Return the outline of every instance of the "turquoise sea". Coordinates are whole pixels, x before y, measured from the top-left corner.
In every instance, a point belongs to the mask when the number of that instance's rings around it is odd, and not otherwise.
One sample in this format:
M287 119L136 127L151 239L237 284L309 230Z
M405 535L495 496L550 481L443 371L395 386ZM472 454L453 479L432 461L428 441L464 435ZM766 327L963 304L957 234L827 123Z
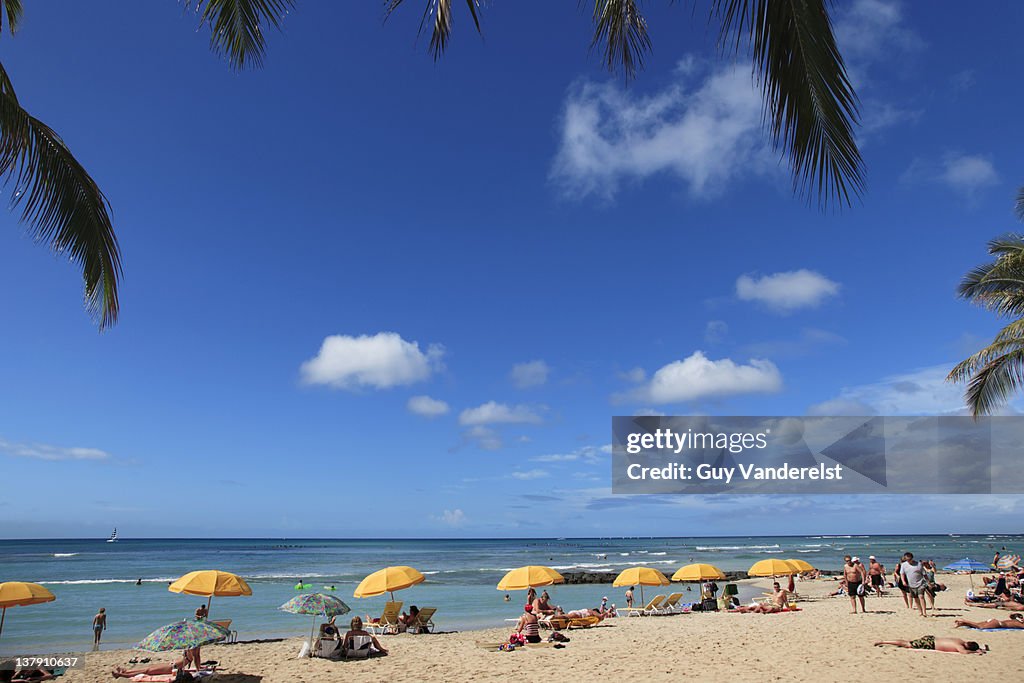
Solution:
M379 615L385 598L353 599L354 586L368 573L388 565L409 564L426 574L426 582L396 594L406 605L439 607L435 620L440 630L459 630L499 626L520 615L524 594L518 591L507 604L495 586L506 570L526 564L545 564L560 570L616 571L637 565L654 566L668 575L690 562L709 562L725 570L745 570L756 561L770 557L800 557L823 569L839 569L843 554L876 555L889 568L906 549L943 565L966 556L988 563L997 549L1024 553L1024 535L967 535L959 536L836 536L677 538L434 540L162 539L81 540L0 540L0 581L23 580L44 583L58 598L53 603L9 609L0 640L0 654L37 654L88 650L91 644L90 620L100 606L107 608L109 627L103 638L103 648L129 647L159 626L190 615L204 599L168 592L168 582L195 569L220 569L243 575L254 590L251 597L213 598L212 618L231 618L241 640L308 634L309 618L283 613L276 608L295 595L294 584L301 578L319 591L331 584L356 615ZM623 589L604 585L559 585L549 589L555 603L567 609L597 606L603 596L623 606Z

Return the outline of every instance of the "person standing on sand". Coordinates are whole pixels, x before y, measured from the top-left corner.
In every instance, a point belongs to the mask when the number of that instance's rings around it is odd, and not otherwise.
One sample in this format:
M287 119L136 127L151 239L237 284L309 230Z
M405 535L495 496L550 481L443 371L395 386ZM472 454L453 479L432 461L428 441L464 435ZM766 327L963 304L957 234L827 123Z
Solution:
M633 602L634 598L633 593L634 587L630 586L625 593L625 597L628 609L633 607Z
M860 587L865 583L866 575L863 565L848 555L844 557L845 563L843 570L843 576L847 586L847 592L850 598L851 606L853 615L857 613L857 602L859 598L862 613L866 611L864 597L860 592Z
M868 574L870 585L878 596L884 595L883 591L885 571L883 565L877 561L876 556L869 556Z
M98 648L101 638L102 631L107 628L107 621L105 612L105 608L100 608L92 621L92 626L94 633L94 648Z
M926 617L926 612L925 593L927 589L925 579L924 569L920 563L914 560L913 552L906 552L903 557L903 561L900 566L900 573L913 601L917 603L921 616Z

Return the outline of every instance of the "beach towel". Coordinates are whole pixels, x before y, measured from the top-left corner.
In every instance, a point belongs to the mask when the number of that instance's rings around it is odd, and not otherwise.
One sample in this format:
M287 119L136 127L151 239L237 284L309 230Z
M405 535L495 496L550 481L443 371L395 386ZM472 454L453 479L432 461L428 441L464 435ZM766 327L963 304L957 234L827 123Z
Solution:
M1024 629L1012 628L982 628L964 627L971 630L986 631L986 632L1005 631L1013 631L1024 632Z

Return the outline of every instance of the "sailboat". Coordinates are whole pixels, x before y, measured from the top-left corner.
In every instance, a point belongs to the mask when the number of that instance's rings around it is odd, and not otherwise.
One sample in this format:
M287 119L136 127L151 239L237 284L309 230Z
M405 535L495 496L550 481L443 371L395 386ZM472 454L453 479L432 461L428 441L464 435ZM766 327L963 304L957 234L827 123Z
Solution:
M116 527L115 527L112 532L111 536L107 539L106 543L113 543L117 541L117 531Z

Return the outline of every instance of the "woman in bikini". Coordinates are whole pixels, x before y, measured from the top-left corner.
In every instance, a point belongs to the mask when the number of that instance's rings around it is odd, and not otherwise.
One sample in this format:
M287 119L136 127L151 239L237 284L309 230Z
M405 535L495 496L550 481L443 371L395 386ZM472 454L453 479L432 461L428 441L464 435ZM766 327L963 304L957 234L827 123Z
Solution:
M522 633L527 643L537 643L541 642L538 617L534 614L533 605L528 603L524 607L524 612L521 616L517 626L516 633Z
M983 622L974 622L963 619L959 619L955 620L955 627L968 627L978 629L1024 629L1024 614L1018 613L1012 613L1008 619L1004 620L991 619Z

